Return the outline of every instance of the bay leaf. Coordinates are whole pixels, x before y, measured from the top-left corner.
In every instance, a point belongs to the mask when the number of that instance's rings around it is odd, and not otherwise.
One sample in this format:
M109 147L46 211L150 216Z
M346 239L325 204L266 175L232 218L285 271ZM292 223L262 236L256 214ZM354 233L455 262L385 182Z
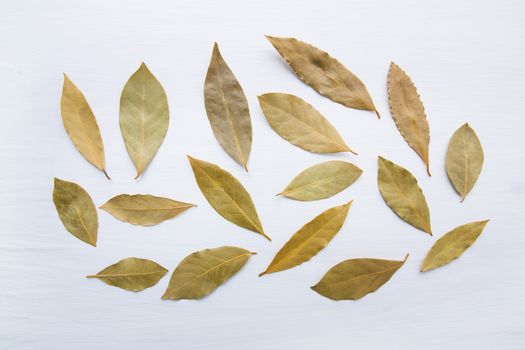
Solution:
M480 142L474 130L465 122L453 135L449 143L446 158L446 172L454 188L461 197L461 202L465 199L466 195L470 192L479 177L484 161L484 153Z
M308 261L320 251L326 247L339 231L344 223L351 205L352 201L345 204L331 208L325 211L306 224L292 236L290 240L281 248L265 271L260 274L259 276L289 269Z
M211 126L215 136L222 148L237 162L247 169L247 164L251 149L252 141L252 127L248 104L242 88L231 70L222 57L216 42L213 48L212 57L208 69L205 81L204 90L204 97L207 115Z
M337 131L320 112L316 110L313 106L296 96L284 93L266 93L258 97L261 108L271 127L283 138L296 146L308 151L316 153L322 153L351 152L355 154L345 143Z
M72 235L85 242L96 247L98 227L98 217L95 205L87 192L81 187L75 183L62 180L55 178L54 181L53 200L58 214L64 226Z
M348 162L336 160L332 160L317 164L304 170L295 177L280 194L289 198L304 201L310 201L328 198L344 190L356 181L362 173L362 170L353 164Z
M429 209L424 195L415 178L408 170L382 157L378 157L378 186L383 198L388 206L403 220L413 226L431 235L432 235L431 229Z
M218 166L214 164L197 159L188 156L197 183L201 191L209 203L215 210L219 214L227 220L239 226L258 233L271 241L271 238L265 234L261 223L250 195L239 181L231 174Z
M121 194L111 199L99 208L106 211L118 219L122 221L137 225L149 226L154 225L177 216L181 213L190 208L196 206L192 204L176 201L168 198L139 194L135 195Z
M153 286L169 271L152 260L131 257L123 259L116 263L105 268L95 275L88 275L87 278L95 278L100 280L109 285L130 291L137 292Z
M254 253L238 247L227 246L202 250L193 253L182 260L173 273L170 280L169 285L161 299L179 300L184 299L200 299L210 294L234 275L245 265L248 260Z
M377 290L388 281L401 266L407 261L408 253L403 261L398 261L368 258L352 259L346 260L332 267L315 286L311 287L313 290L322 295L333 300L357 300Z
M457 227L440 238L432 247L425 258L421 268L421 272L428 271L440 267L449 263L461 256L476 240L482 232L489 220L474 222Z
M98 124L92 110L83 94L73 82L64 73L64 78L63 89L61 99L61 114L64 127L74 145L84 158L98 169L102 171L109 180L109 177L105 169L105 162L104 147Z
M169 122L169 108L166 94L161 84L143 62L138 69L128 80L123 89L120 100L120 117L119 121L122 134L127 151L137 171L136 179L141 175L153 158L161 145L167 133Z
M306 43L294 38L283 38L267 36L267 38L300 79L320 94L335 102L351 108L363 110L373 111L380 117L363 82L336 59L332 57L326 52Z
M420 157L425 162L428 174L430 177L429 158L429 144L430 138L429 127L423 104L420 99L419 93L409 76L398 66L392 62L388 73L388 91L390 108L392 116L398 129L405 140L409 145Z

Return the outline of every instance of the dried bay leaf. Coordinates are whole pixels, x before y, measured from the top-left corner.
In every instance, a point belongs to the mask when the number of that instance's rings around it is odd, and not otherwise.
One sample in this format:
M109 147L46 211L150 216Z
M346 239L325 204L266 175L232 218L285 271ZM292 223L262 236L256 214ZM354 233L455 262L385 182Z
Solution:
M461 256L476 240L482 232L489 220L474 222L457 227L440 238L432 247L425 258L421 268L421 272L428 271L440 267L449 263Z
M417 228L432 235L431 229L429 209L424 195L415 178L409 171L390 161L378 156L378 186L383 198L388 206L404 221Z
M222 148L237 162L247 169L247 164L251 149L252 141L252 128L248 104L242 88L231 70L221 56L217 43L215 42L212 55L205 80L204 91L205 106L208 118L215 136Z
M261 223L250 195L243 186L233 175L214 164L193 158L188 156L197 183L202 193L215 211L227 220L237 225L260 234L269 240L272 240L265 234Z
M143 62L138 69L128 80L123 89L120 100L120 116L119 121L122 134L127 151L137 171L136 179L141 175L156 153L161 145L167 133L169 122L169 109L166 94L161 84L150 71Z
M291 181L283 191L278 194L293 199L304 201L310 201L322 199L330 197L344 190L356 181L362 173L361 169L351 163L337 160L332 160L311 166L300 173Z
M182 260L173 273L167 289L162 297L164 300L169 299L173 300L190 299L200 299L210 294L217 288L229 279L241 269L252 255L257 254L238 247L228 246L224 246L218 248L201 250L193 253Z
M335 102L351 108L363 110L373 111L380 117L365 86L360 79L351 72L338 61L327 53L311 45L293 38L283 38L267 36L267 38L300 79L320 94Z
M261 108L271 127L283 138L295 145L305 150L316 153L324 153L351 152L355 154L345 143L335 128L330 124L326 118L311 105L298 97L290 94L282 93L266 93L258 97Z
M98 217L95 205L87 192L77 184L55 178L54 181L53 200L58 214L65 228L73 235L79 239L91 245L96 246L98 227Z
M296 232L286 244L281 248L265 271L260 274L259 276L289 269L308 261L327 245L339 231L344 223L351 205L352 201L348 203L328 209L303 226L300 230Z
M155 285L168 271L168 270L155 262L150 260L131 257L129 258L123 259L116 263L107 267L96 274L85 276L88 278L95 278L100 280L109 285L130 291L138 292Z
M446 158L446 172L454 188L461 197L461 201L463 201L476 182L480 174L484 160L484 153L478 137L472 128L466 123L453 134L449 143Z
M318 293L333 300L357 300L377 290L388 281L401 266L407 261L408 253L403 261L398 261L368 258L352 259L343 261L330 269L316 285L311 288Z
M148 226L155 225L163 221L173 218L188 209L196 205L177 201L167 198L148 195L135 195L121 194L111 199L99 208L106 211L119 220L136 225Z
M420 157L425 162L428 174L430 177L429 160L429 142L430 140L429 127L424 108L416 88L409 76L398 66L392 62L388 73L388 94L391 113L398 129L405 140L409 145Z

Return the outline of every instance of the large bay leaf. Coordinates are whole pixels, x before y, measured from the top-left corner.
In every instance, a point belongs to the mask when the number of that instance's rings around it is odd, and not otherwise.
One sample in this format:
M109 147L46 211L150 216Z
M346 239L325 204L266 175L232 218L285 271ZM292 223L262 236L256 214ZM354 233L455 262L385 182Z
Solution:
M295 145L305 150L316 153L322 153L351 152L355 154L345 143L337 131L320 112L316 110L313 106L296 96L284 93L267 93L262 95L258 96L259 102L263 112L271 127L283 138Z
M429 144L430 138L429 127L424 108L417 90L409 76L398 66L392 62L388 74L388 91L390 108L392 116L401 134L409 145L422 159L426 165L427 171L430 177L429 158Z
M140 176L151 161L161 145L167 133L169 122L169 111L166 93L160 83L143 62L138 69L128 80L123 89L120 100L120 127L127 151L136 168L137 174L136 179Z
M387 205L404 221L419 229L432 235L430 220L430 212L425 197L414 176L406 169L382 157L378 157L378 183L379 189Z
M61 114L64 127L74 145L86 160L104 173L109 180L105 168L105 163L104 146L98 125L95 117L86 99L83 94L68 77L64 73L64 80L61 101Z
M106 211L121 221L128 222L132 224L146 226L155 225L161 222L176 216L195 205L177 201L167 198L148 195L135 195L121 194L111 199L99 208Z
M223 217L227 220L237 225L260 234L269 240L272 240L265 234L261 223L250 195L239 181L231 174L218 166L214 164L193 158L188 156L197 183L202 193L213 208Z
M87 192L77 184L55 178L54 181L53 200L58 214L65 228L73 235L79 239L91 245L96 246L98 227L98 217L95 205Z
M347 216L352 200L348 203L328 209L303 226L300 230L296 232L286 244L281 248L265 271L260 274L259 276L289 269L308 261L326 246L340 230Z
M267 36L267 38L300 79L319 93L335 102L351 108L372 111L379 115L365 86L360 79L351 72L338 61L327 53L311 45L298 40L294 38L283 38Z
M310 201L322 199L330 197L344 190L356 181L362 173L361 169L351 163L337 160L333 160L317 164L304 170L295 177L279 195L298 200L305 201Z
M200 299L210 294L216 289L240 270L254 253L238 247L228 246L224 246L218 248L201 250L193 253L182 260L173 273L167 289L161 299L170 299L174 300L187 299Z
M428 271L440 267L449 263L461 256L476 240L482 232L489 220L474 222L457 227L440 238L432 247L425 258L421 268L422 272Z
M361 298L370 293L374 292L384 285L405 262L408 257L408 253L403 261L398 261L378 259L366 258L345 260L331 268L316 285L311 288L318 293L333 300L356 300Z
M472 128L466 123L453 134L449 143L446 158L446 168L447 174L454 188L461 197L461 201L463 201L476 182L480 174L484 160L484 153L478 137Z
M247 164L250 153L252 142L252 128L248 104L242 88L231 70L221 56L217 43L215 43L211 59L206 76L204 88L204 96L206 109L208 118L215 136L222 148L237 162L247 169Z
M152 260L129 257L105 268L95 275L88 275L87 278L95 278L100 280L109 285L135 292L140 291L153 286L169 271Z

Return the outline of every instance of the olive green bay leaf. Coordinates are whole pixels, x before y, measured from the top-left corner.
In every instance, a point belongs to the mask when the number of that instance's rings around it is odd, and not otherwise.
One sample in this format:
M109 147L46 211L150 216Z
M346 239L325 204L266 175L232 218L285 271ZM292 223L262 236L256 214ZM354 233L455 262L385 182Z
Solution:
M278 194L293 199L303 201L310 201L328 198L344 190L356 181L362 173L362 170L353 164L348 162L336 160L332 160L317 164L304 170L295 177L287 186L283 191Z
M154 225L177 216L186 210L196 205L177 201L168 198L139 194L135 195L121 194L111 199L99 208L102 209L122 221L136 225L149 226Z
M316 110L313 106L296 96L284 93L266 93L258 97L261 108L267 120L272 128L283 138L296 146L308 151L316 153L326 153L351 152L355 154L345 143L337 131L320 112Z
M87 192L77 184L55 178L54 181L53 200L58 214L64 226L72 235L85 242L96 247L98 228L98 217L95 205Z
M109 285L130 291L137 292L153 286L169 271L155 262L150 260L131 257L123 259L116 263L105 268L95 275L88 275L87 278L95 278L100 280Z
M316 285L311 288L321 295L333 300L357 300L377 290L388 281L401 266L407 261L408 253L403 261L398 261L368 258L352 259L343 261L330 269Z
M227 246L210 249L206 249L192 253L181 261L173 273L170 280L169 285L161 299L179 300L184 299L200 299L210 294L217 288L229 279L241 269L252 255L257 254L238 247Z
M484 153L480 142L475 132L466 122L453 135L449 143L446 156L446 172L455 190L461 197L462 202L475 184L480 174L484 160Z
M227 220L239 226L258 233L271 241L270 237L265 234L261 223L250 195L239 181L231 174L218 166L214 164L193 158L188 156L197 183L201 191L207 200L217 213Z
M325 52L311 45L293 38L283 38L267 36L267 38L300 79L320 94L335 102L351 108L363 110L373 111L380 117L365 86L362 81L337 60Z
M206 76L204 88L204 98L207 115L214 134L222 148L237 162L247 169L247 164L251 149L252 141L252 127L248 104L242 88L231 70L222 57L217 44L215 42L211 59Z
M382 157L378 157L378 185L382 196L388 206L403 220L413 226L431 235L432 235L429 209L425 197L414 176L406 169Z
M345 221L352 201L345 204L331 208L325 211L306 224L292 236L290 240L281 248L265 271L260 274L259 276L289 269L308 261L320 251L325 248L332 239L338 233Z
M428 175L430 176L429 159L429 146L430 138L429 125L426 116L423 104L415 86L409 76L398 66L392 62L388 73L388 91L390 110L393 118L399 131L405 140L409 145L420 157L425 162Z
M122 134L127 151L137 171L136 179L141 175L153 158L161 145L167 133L169 122L169 108L166 94L161 84L150 71L143 62L138 69L128 80L123 89L120 100L120 116L119 121Z
M476 240L482 232L489 220L474 222L457 227L444 235L433 245L425 258L421 268L421 272L428 271L440 267L449 263L461 256Z

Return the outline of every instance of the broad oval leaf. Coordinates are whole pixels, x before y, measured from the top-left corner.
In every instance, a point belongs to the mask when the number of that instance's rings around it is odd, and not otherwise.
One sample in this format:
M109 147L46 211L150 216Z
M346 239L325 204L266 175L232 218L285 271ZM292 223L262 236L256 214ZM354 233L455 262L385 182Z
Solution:
M332 160L311 166L300 173L291 181L283 191L278 194L293 199L304 201L310 201L328 198L344 190L356 181L362 173L361 169L351 163L337 160Z
M218 248L201 250L193 253L182 260L173 273L167 289L162 297L164 300L169 299L173 300L190 299L200 299L210 294L216 289L240 270L254 253L238 247L228 246L224 246Z
M289 269L308 261L326 246L340 230L346 219L352 200L348 203L328 209L303 226L300 230L296 232L286 244L281 248L265 271L260 274L259 276Z
M177 201L167 198L148 195L135 195L121 194L111 199L99 208L106 211L119 220L136 225L151 226L176 216L188 209L196 205Z
M379 115L365 86L360 79L351 72L338 61L327 53L311 45L293 38L283 38L267 36L267 38L300 79L320 94L335 102L351 108L372 111Z
M413 226L431 235L430 212L425 197L414 176L406 169L382 157L378 157L378 186L383 198L388 206L403 220Z
M119 121L122 134L127 151L137 171L136 179L141 175L156 153L161 145L167 133L169 122L169 109L166 94L161 84L150 71L143 62L138 69L128 80L123 89L120 100L120 117Z
M429 160L429 142L430 140L429 127L424 108L416 88L409 76L398 66L392 62L388 74L388 94L391 113L398 129L405 140L409 145L420 157L425 162L428 174L430 177Z
M400 267L404 264L408 257L408 253L403 261L398 261L368 258L352 259L343 261L330 269L316 285L311 288L318 293L333 300L357 300L377 290L388 281Z
M425 258L421 268L421 272L428 271L440 267L449 263L461 256L476 240L482 232L489 220L474 222L457 227L440 238L432 247Z
M252 127L248 104L242 88L231 70L221 56L217 43L215 42L211 59L206 76L204 88L204 97L206 110L208 118L215 136L222 148L237 162L247 169L247 164L251 149L252 141Z
M64 73L64 78L63 89L61 99L61 114L64 127L74 145L84 158L97 168L103 172L109 180L105 167L105 162L104 147L98 124L92 110L83 94L68 77Z
M311 105L298 97L290 94L282 93L266 93L258 97L261 108L271 127L283 138L295 145L305 150L316 153L324 153L351 152L355 154L345 143L335 128L330 124L326 118Z
M95 275L88 275L87 278L95 278L100 280L109 285L130 291L137 292L153 286L169 271L155 262L150 260L131 257L122 260L105 268Z
M466 123L454 133L449 143L446 158L446 168L447 174L454 188L461 197L461 201L463 201L476 182L480 174L484 160L484 153L480 142L474 130Z
M227 220L237 225L260 234L269 240L272 240L265 234L261 223L250 195L243 186L233 175L216 165L200 160L188 156L197 183L202 193L215 211Z
M81 187L74 183L54 178L53 200L58 214L65 228L73 235L79 239L91 245L96 246L98 227L98 215L94 204L88 193Z

